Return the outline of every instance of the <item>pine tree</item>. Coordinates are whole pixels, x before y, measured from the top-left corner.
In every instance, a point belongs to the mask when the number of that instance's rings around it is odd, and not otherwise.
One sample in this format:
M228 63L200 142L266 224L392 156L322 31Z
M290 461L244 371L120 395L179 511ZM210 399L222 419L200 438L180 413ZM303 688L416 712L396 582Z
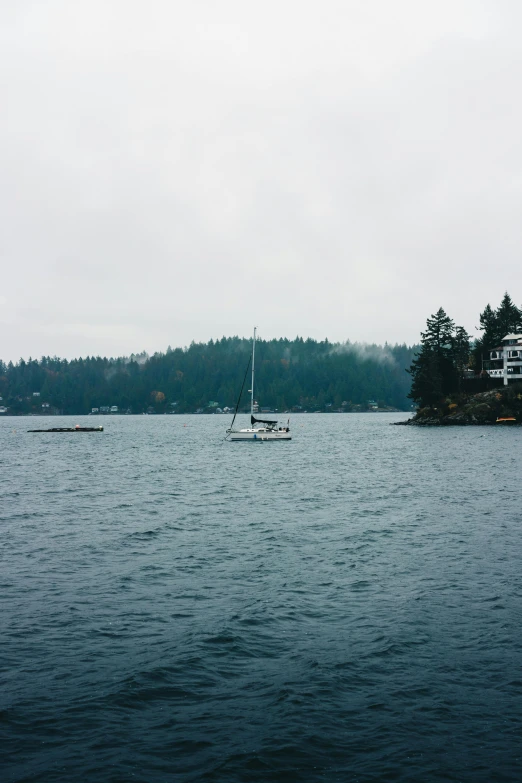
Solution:
M453 342L453 362L456 370L458 387L460 391L461 386L461 382L464 375L464 370L469 366L471 353L471 338L463 326L456 326Z
M409 396L415 401L422 405L433 405L446 395L457 390L459 386L459 372L457 364L455 324L441 307L436 314L427 319L427 330L421 334L421 347L420 351L412 363L409 371L412 376L412 386ZM459 361L462 361L465 342L462 327L458 327Z
M496 318L497 333L496 336L499 342L508 334L519 332L522 328L522 313L516 306L507 292L506 292L498 309L495 314Z
M475 342L473 354L475 369L479 370L482 365L482 356L488 351L498 346L503 338L508 334L522 332L522 312L513 302L506 291L499 307L494 311L489 304L480 315L480 330L482 334Z
M481 340L486 344L494 344L496 340L497 326L497 320L495 311L491 307L489 303L488 303L479 318L480 322L480 328L484 333Z
M421 344L425 345L436 352L439 357L446 355L451 350L453 337L454 323L450 317L445 312L443 308L439 308L436 314L427 319L427 328L426 332L421 333Z
M443 393L442 379L437 358L435 353L427 347L423 346L407 371L412 375L412 384L409 397L422 406L433 404L441 398Z

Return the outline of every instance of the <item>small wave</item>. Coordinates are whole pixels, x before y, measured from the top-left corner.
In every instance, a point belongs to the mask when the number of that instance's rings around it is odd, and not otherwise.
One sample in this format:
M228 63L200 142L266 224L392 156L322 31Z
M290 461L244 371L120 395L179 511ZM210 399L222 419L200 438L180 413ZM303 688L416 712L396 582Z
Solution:
M151 530L140 531L136 531L127 535L127 540L132 541L147 541L155 538L159 536L161 532L159 529L149 529Z

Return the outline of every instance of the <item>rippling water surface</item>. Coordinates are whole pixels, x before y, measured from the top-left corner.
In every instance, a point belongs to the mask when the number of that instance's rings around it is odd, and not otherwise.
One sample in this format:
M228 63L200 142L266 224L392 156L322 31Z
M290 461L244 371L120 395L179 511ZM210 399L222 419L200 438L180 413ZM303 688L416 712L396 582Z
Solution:
M521 429L390 427L403 414L295 415L292 443L225 443L222 439L228 420L221 416L105 417L103 434L27 434L32 425L92 424L93 420L5 418L0 421L0 661L1 665L0 752L4 780L49 782L184 781L518 781L522 779Z

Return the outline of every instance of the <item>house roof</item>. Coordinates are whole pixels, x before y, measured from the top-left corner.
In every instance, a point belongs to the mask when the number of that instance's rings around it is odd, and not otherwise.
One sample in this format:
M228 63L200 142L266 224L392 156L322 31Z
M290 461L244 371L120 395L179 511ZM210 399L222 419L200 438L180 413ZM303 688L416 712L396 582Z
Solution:
M503 341L508 340L517 339L522 340L522 334L520 333L518 334L509 334L502 338Z

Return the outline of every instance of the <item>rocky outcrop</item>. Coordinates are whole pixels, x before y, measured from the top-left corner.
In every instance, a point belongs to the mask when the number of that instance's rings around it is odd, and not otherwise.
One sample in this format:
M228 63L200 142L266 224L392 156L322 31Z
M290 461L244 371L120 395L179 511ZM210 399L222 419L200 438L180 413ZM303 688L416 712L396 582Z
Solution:
M396 422L400 424L422 426L460 426L497 424L498 418L515 418L516 423L522 423L522 383L517 383L503 389L496 389L469 396L462 395L442 401L439 406L420 408L414 417L404 422Z

